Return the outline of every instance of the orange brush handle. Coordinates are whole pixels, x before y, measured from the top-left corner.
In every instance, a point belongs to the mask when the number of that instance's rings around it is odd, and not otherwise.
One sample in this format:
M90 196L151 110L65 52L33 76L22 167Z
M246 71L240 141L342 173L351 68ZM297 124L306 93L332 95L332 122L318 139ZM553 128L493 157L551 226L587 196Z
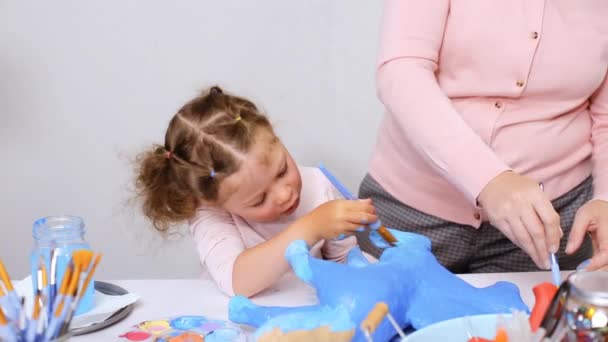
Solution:
M4 316L4 312L0 309L0 325L2 325L3 326L8 324L8 321L5 315Z
M361 324L361 329L370 333L373 333L384 318L388 314L389 310L387 304L383 302L378 302L374 307L368 314Z
M381 226L377 231L382 237L385 241L393 245L395 245L398 241L394 236L385 226Z
M4 265L2 261L0 259L0 277L2 281L3 281L6 288L7 292L10 292L14 290L12 283Z

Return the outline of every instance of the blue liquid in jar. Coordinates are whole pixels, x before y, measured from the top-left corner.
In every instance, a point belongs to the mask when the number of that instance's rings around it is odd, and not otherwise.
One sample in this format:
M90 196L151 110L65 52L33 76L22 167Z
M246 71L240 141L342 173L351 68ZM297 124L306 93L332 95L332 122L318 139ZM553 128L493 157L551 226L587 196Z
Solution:
M49 272L48 279L49 285L51 281L51 277L50 273L51 269L51 248L55 247L57 260L56 267L56 295L58 295L65 271L73 252L79 250L91 250L90 246L84 239L85 230L83 221L80 217L72 216L51 216L38 219L33 226L34 249L32 251L30 260L33 288L35 292L37 288L37 278L36 276L41 256L46 264L46 271ZM94 279L92 279L84 295L76 308L75 315L81 314L91 310L94 305ZM86 276L86 272L82 272L80 279L80 283L78 287L80 289Z

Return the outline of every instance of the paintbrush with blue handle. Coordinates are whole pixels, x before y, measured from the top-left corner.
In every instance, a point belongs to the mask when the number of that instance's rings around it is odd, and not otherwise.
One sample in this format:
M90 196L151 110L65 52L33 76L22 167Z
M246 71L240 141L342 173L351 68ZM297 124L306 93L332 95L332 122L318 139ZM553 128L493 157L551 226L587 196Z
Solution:
M352 200L357 200L358 198L352 195L352 193L326 168L325 168L323 164L319 164L318 167L319 169L344 197L345 199ZM394 236L385 226L381 224L380 220L378 220L368 225L370 228L378 232L378 233L390 246L394 246L398 241Z
M550 253L549 256L550 259L552 276L554 284L559 287L561 283L561 277L559 265L557 259L556 253ZM540 189L544 192L544 185L541 181L539 184Z

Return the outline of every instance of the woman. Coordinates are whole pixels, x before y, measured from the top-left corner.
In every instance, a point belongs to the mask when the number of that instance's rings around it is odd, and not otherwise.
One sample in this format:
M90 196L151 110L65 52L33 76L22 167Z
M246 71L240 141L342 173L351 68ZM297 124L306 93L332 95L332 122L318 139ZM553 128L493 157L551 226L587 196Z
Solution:
M608 3L603 0L580 1L558 0L478 0L474 1L422 0L386 0L383 20L377 75L378 94L386 109L368 171L359 191L362 198L372 197L385 226L426 234L433 242L433 250L442 264L454 272L525 271L550 268L549 253L556 252L562 269L572 269L595 252L587 269L596 269L608 265L608 87L606 78L608 63ZM373 247L365 235L359 235L363 249L377 256L381 252Z

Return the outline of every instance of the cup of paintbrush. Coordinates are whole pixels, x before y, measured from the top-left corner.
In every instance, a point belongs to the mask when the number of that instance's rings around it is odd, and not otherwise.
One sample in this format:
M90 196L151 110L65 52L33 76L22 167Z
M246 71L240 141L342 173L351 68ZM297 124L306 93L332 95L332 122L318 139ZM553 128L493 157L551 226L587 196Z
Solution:
M37 281L37 287L34 295L31 315L28 320L25 310L24 298L19 299L5 269L0 260L0 278L4 287L0 283L0 341L17 342L25 341L40 342L56 342L67 341L71 336L69 328L77 308L87 289L91 284L93 276L101 258L101 254L97 254L94 258L93 252L86 250L74 251L65 271L59 290L54 297L51 293L52 286L48 281L49 275L47 271L47 265L43 256L39 258L38 266L32 275ZM14 294L14 299L10 300L10 293ZM5 313L12 312L10 317Z

